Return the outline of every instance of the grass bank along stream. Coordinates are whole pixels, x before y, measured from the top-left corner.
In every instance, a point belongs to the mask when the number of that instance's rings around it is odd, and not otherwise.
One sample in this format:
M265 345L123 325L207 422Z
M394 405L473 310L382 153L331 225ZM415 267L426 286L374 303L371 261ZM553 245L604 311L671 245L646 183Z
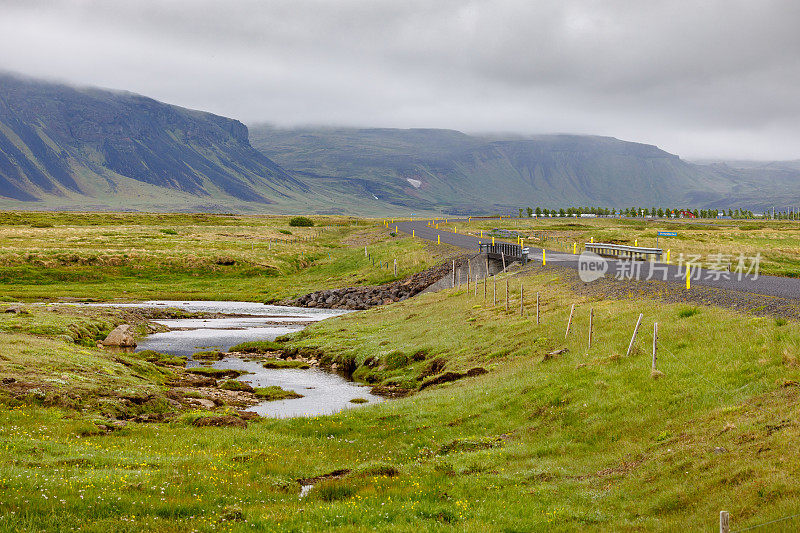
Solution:
M796 479L800 466L797 454L800 326L795 322L682 303L658 303L638 297L600 300L574 294L556 272L545 271L525 276L525 294L541 293L542 321L519 316L516 304L504 311L504 283L498 284L499 306L477 297L456 289L430 294L313 325L284 345L315 348L386 385L420 387L426 367L438 359L435 375L483 366L489 373L425 388L409 397L332 416L304 419L254 421L246 428L191 427L184 418L167 423L133 424L111 432L85 431L90 421L67 407L44 407L34 400L0 409L0 529L84 530L316 530L325 529L407 531L455 529L460 531L600 529L613 531L715 527L720 509L728 509L737 528L797 513L800 503ZM62 379L61 374L82 369L78 380L110 380L104 386L158 387L158 378L111 361L105 352L79 348L51 336L17 332L3 335L1 369L41 369L40 379ZM661 377L651 378L650 350L652 322L659 322ZM633 354L624 355L639 312L645 316ZM595 337L591 350L587 349L588 308L594 308ZM570 336L563 338L570 307L577 304ZM311 480L317 484L300 500L301 485ZM519 293L518 279L513 279L512 296Z

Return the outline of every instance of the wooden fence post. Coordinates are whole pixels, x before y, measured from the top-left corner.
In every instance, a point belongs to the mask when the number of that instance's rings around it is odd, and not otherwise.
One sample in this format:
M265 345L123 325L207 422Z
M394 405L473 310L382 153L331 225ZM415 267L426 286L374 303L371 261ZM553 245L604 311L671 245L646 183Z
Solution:
M496 277L493 277L494 282L493 287L493 305L495 308L497 304L496 299Z
M476 273L474 280L474 295L477 299L478 293L478 276Z
M657 367L657 350L658 328L658 324L656 321L654 324L653 340L652 351L652 371L656 371Z
M503 270L504 273L506 269L506 263L505 259L504 252L501 252L501 255Z
M397 274L397 261L398 260L394 259L394 275L396 278Z
M719 524L719 533L730 533L730 526L729 515L728 511L720 511Z
M536 320L537 326L540 322L540 294L541 293L537 292L536 305Z
M589 326L588 343L588 347L590 350L592 344L593 326L593 308L590 308L589 319Z
M575 306L575 304L572 304L569 317L565 335L565 340L566 340L570 331L572 319L573 319L573 315Z
M640 314L635 327L629 346L626 355L626 357L630 356L634 343L640 324L644 314Z
M470 290L470 281L472 277L471 270L471 262L469 258L468 259L468 267L467 286L467 291L469 294Z
M523 282L520 282L520 316L524 316L524 287Z
M506 279L506 293L505 310L508 311L509 309L509 296L510 298L509 291L509 281L507 277Z
M456 284L456 262L457 261L453 260L452 265L452 287L455 288Z

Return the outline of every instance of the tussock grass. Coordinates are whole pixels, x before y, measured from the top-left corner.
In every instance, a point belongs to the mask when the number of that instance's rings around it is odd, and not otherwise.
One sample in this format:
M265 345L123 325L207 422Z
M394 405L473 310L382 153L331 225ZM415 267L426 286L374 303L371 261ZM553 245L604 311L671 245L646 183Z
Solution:
M303 395L291 390L285 390L278 386L268 386L270 387L255 388L254 393L260 399L268 401L299 398L303 397Z
M261 365L265 368L276 369L286 369L290 368L301 369L309 369L310 367L309 363L299 360L291 360L269 359L271 360L264 361Z
M281 351L284 347L282 344L270 341L250 341L236 344L230 348L230 352L251 353L266 353L270 352Z

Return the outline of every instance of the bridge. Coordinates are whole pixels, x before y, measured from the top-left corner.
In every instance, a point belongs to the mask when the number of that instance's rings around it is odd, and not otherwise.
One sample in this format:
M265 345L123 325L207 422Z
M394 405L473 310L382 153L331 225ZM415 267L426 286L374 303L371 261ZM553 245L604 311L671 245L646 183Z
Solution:
M660 260L664 251L659 248L651 248L605 243L585 243L584 247L586 251L590 251L602 256L621 258L626 258L632 260L645 260L649 259Z
M503 261L505 267L505 262L521 262L523 265L526 264L529 258L526 250L521 245L506 243L479 243L479 252L486 255L489 259L493 259Z

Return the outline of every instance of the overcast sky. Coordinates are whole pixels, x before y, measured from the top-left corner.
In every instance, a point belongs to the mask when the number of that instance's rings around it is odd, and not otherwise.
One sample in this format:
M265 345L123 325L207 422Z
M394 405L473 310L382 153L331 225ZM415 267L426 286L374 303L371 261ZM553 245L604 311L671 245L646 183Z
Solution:
M440 127L472 132L567 133L599 134L654 144L687 158L800 159L800 2L795 0L632 0L628 1L516 0L457 1L445 0L178 0L76 0L70 1L0 0L0 69L81 84L129 90L171 103L234 117L246 123L270 122L280 125L324 124L393 127Z

